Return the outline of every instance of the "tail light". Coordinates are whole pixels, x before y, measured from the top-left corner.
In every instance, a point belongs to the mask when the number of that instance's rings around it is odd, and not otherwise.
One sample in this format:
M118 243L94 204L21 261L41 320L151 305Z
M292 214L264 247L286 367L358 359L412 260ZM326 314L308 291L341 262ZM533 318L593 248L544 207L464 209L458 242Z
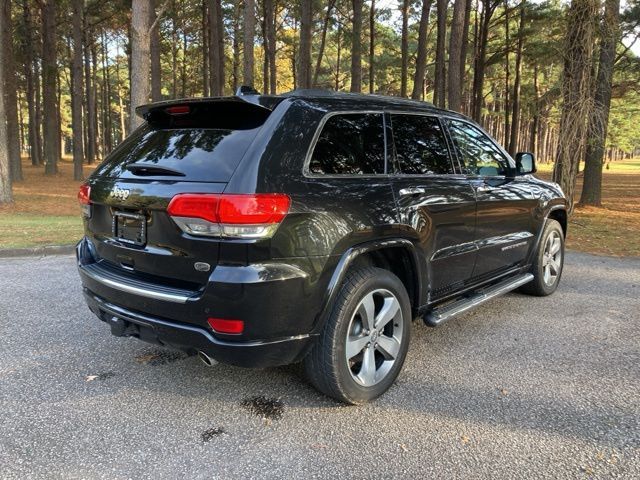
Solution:
M284 194L179 194L174 196L168 206L168 212L179 227L185 232L190 234L217 237L253 239L271 237L288 212L290 205L290 198Z
M91 216L91 204L90 197L91 187L85 183L80 186L77 197L83 214L85 217L90 218Z

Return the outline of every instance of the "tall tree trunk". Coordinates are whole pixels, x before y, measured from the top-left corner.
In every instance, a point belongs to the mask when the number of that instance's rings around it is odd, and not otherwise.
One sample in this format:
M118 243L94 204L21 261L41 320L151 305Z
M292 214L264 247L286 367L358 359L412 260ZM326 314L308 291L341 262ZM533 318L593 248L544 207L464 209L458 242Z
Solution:
M322 63L326 42L326 40L329 23L331 19L331 14L335 5L336 0L330 0L327 5L326 13L324 18L319 49L315 67L314 72L312 84L313 86L317 86L318 78Z
M105 153L109 153L113 149L112 136L111 100L111 77L109 67L107 63L108 51L106 35L104 28L101 31L101 37L102 43L101 47L102 55L103 99L103 119L104 129L103 140Z
M153 29L150 32L150 51L151 73L151 99L154 103L162 99L161 87L162 83L161 74L161 59L160 36L159 31L160 27L156 12L157 4L157 0L151 0L151 7L149 11L150 16L149 21L149 25L155 25Z
M244 21L243 61L243 84L249 86L254 86L254 47L255 25L256 14L255 11L255 0L245 0L243 17Z
M464 29L464 21L466 0L455 0L450 34L448 72L449 70L448 81L448 109L460 112L462 99L462 80L459 74L461 69L462 41L462 36Z
M510 73L509 52L510 46L509 11L508 0L504 0L505 16L504 14L505 20L505 73L504 96L504 119L505 127L503 144L506 148L509 144L510 132L510 104L509 93Z
M135 111L136 107L147 103L149 99L150 89L149 81L150 65L150 8L151 10L150 0L133 0L132 5L131 38L131 88L130 125L129 127L130 133L142 124L142 119L136 115Z
M5 96L0 93L0 204L12 202L12 184L9 153L7 125L7 114L5 106ZM7 20L7 10L3 7L0 11L0 39L5 46L9 39L3 38L7 30L6 26ZM5 78L5 74L6 48L0 49L0 79Z
M118 100L119 112L119 130L120 128L119 142L122 142L124 140L126 133L125 110L122 88L120 77L120 72L119 49L119 45L120 44L116 43L116 75Z
M36 97L34 81L34 55L31 13L28 0L23 0L23 17L24 39L25 65L26 95L28 115L28 134L29 154L32 165L37 166L41 164L40 150L39 145L40 136L38 132L38 126L36 122Z
M37 165L41 165L45 163L44 150L44 140L42 135L43 131L42 105L41 70L38 61L34 60L34 91L35 97L34 101L35 107L35 128L37 140L37 144L34 143L38 152L38 161ZM40 49L40 55L41 53L41 42L38 42Z
M297 66L296 68L297 62L297 52L298 46L296 41L298 29L298 24L297 19L294 19L293 32L293 37L291 53L291 70L293 77L293 83L294 91L297 87Z
M209 67L209 34L210 36L207 4L207 0L202 0L201 9L201 18L202 40L202 82L203 96L207 98L210 94Z
M93 131L95 132L95 151L97 156L101 156L100 149L102 144L100 136L98 99L100 98L98 90L100 85L99 84L97 76L97 39L91 42L91 81L94 90L92 98L93 100L93 109L94 115L89 120L92 124Z
M445 62L446 54L446 25L448 0L437 0L437 38L435 66L435 80L434 97L433 102L437 107L444 108L446 99L445 98L446 70Z
M407 97L408 58L408 39L409 31L408 33L409 0L403 0L401 7L402 28L401 35L401 76L400 97Z
M472 0L466 0L465 3L463 28L460 51L460 71L461 95L462 103L460 111L466 114L468 113L467 102L465 93L468 93L468 88L465 79L467 54L469 39L469 31Z
M572 211L576 179L587 129L587 117L589 112L591 76L591 65L594 43L594 20L597 14L599 4L599 0L572 0L568 15L568 21L564 52L564 72L562 84L563 105L561 109L560 130L557 142L556 162L554 166L553 178L555 182L559 184L567 197Z
M334 90L337 91L339 90L340 82L341 63L342 43L342 26L339 21L336 34L336 68L334 76Z
M375 0L371 0L370 12L369 19L369 56L369 93L373 94L375 90L375 74L374 70L375 66L375 37L376 39L375 18L376 13L375 6Z
M276 51L276 36L275 13L275 9L274 0L265 0L265 11L267 15L265 19L266 25L266 32L268 43L267 61L269 66L269 71L270 75L269 80L269 93L275 96L277 88L277 74Z
M266 18L266 2L263 0L262 5L262 12L263 14L261 22L261 29L263 49L263 63L262 67L263 71L263 85L262 90L266 95L269 90L269 73L268 50L268 46Z
M172 24L171 39L171 50L172 82L172 89L171 98L176 99L178 95L178 55L179 51L178 40L178 26L177 22L178 12L176 6L176 0L172 0L172 16L171 20Z
M221 0L211 0L209 4L209 55L210 77L210 88L212 96L219 96L223 95L224 78L224 55L223 33L221 29L222 19Z
M300 20L300 42L298 54L298 60L297 64L298 70L297 78L298 82L298 87L305 89L311 88L312 84L311 65L311 42L313 21L312 0L301 0Z
M55 117L56 143L56 150L58 154L57 160L61 159L63 154L62 135L62 111L61 107L62 91L62 71L59 69L57 69L56 74L56 113Z
M538 154L538 140L540 120L539 103L538 71L538 65L534 64L533 86L534 92L534 99L532 107L532 112L533 116L530 131L529 145L528 149L530 153Z
M83 35L82 28L83 24L82 20L83 16L83 0L72 0L73 53L72 68L72 88L73 92L83 92ZM74 175L74 180L78 181L83 180L83 135L82 112L82 95L71 95L72 121L73 151Z
M5 105L7 120L8 150L10 169L13 182L22 181L23 179L22 166L20 154L20 136L18 119L17 98L16 73L15 64L15 50L11 11L11 0L2 0L4 13L4 43L4 77Z
M218 56L220 60L218 66L218 78L220 95L224 95L225 91L225 51L224 34L225 36L223 14L221 0L217 0L216 6L217 10L217 24L218 40L217 44L218 48Z
M516 57L514 85L512 103L512 116L510 137L508 147L509 154L514 156L518 148L518 142L520 111L520 98L522 66L522 55L524 36L525 6L525 0L522 0L520 4L520 16Z
M586 205L601 206L602 172L603 166L611 100L612 85L616 48L620 36L619 23L620 0L606 0L604 17L601 23L601 40L598 69L594 99L593 109L589 117L588 132L588 139L586 147L584 180L580 203Z
M187 61L188 41L188 37L185 29L183 24L182 41L182 52L181 75L181 98L187 98Z
M240 25L241 15L241 0L235 0L234 3L233 32L233 51L232 68L233 72L232 85L233 92L235 93L240 83L240 61L241 45L240 36L241 30Z
M87 164L92 164L96 158L96 133L93 120L96 114L94 109L95 101L95 85L93 85L91 71L91 54L90 52L92 39L86 16L84 19L84 72L85 80L84 85L86 96L86 128L87 132L86 155Z
M423 94L426 70L427 54L427 42L429 17L432 4L432 0L423 1L419 28L417 52L416 64L413 89L411 97L417 100L421 99Z
M474 64L473 97L473 103L472 117L476 122L480 123L482 118L482 109L484 105L484 73L486 65L486 54L490 24L492 16L498 3L493 0L483 0L483 7L481 15L480 29L478 42L477 53Z
M58 142L56 96L57 73L56 52L56 9L55 0L43 0L42 5L42 34L43 42L42 51L43 110L44 116L44 146L45 174L50 175L57 173L57 164L59 155Z
M353 13L352 32L352 44L351 67L351 83L350 92L361 92L362 88L362 61L361 57L362 47L361 41L362 33L362 20L363 0L352 0Z

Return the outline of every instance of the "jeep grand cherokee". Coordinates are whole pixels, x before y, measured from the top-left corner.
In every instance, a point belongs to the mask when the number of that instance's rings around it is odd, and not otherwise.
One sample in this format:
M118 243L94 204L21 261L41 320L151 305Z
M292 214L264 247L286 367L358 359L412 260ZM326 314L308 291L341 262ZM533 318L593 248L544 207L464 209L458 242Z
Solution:
M207 364L215 361L260 368L302 361L310 382L323 393L348 403L366 402L386 392L397 376L407 355L412 319L420 317L432 327L493 297L517 288L534 295L549 295L556 290L562 271L568 205L559 186L535 178L534 155L521 152L513 159L477 125L461 115L421 102L379 96L300 91L274 97L245 90L235 96L159 102L136 109L146 122L110 154L79 190L86 234L77 247L78 266L88 307L119 336L131 336L199 355Z

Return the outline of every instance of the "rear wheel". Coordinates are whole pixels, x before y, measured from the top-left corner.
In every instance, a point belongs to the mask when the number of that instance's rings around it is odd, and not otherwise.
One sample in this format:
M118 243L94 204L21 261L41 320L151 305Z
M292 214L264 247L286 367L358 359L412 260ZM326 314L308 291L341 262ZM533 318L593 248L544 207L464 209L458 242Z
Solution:
M331 314L316 344L304 361L305 371L310 382L321 392L343 402L355 404L367 402L379 396L389 388L401 370L408 348L410 335L411 309L407 293L400 279L385 269L368 267L351 270L346 276Z
M521 291L528 294L539 296L544 296L552 294L556 290L560 280L562 272L564 259L564 233L559 222L550 218L546 224L534 260L532 271L534 278L531 282L521 287Z

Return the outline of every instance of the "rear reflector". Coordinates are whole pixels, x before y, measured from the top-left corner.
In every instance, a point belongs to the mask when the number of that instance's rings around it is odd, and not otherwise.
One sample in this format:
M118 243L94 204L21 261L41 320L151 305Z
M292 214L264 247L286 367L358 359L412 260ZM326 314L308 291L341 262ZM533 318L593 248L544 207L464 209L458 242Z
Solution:
M215 318L208 318L208 323L213 330L218 333L231 334L241 334L244 329L244 322L241 320L235 320Z
M179 194L173 197L167 208L168 212L174 220L185 232L196 235L217 236L239 238L263 238L270 237L275 231L288 212L290 205L290 198L283 194Z

